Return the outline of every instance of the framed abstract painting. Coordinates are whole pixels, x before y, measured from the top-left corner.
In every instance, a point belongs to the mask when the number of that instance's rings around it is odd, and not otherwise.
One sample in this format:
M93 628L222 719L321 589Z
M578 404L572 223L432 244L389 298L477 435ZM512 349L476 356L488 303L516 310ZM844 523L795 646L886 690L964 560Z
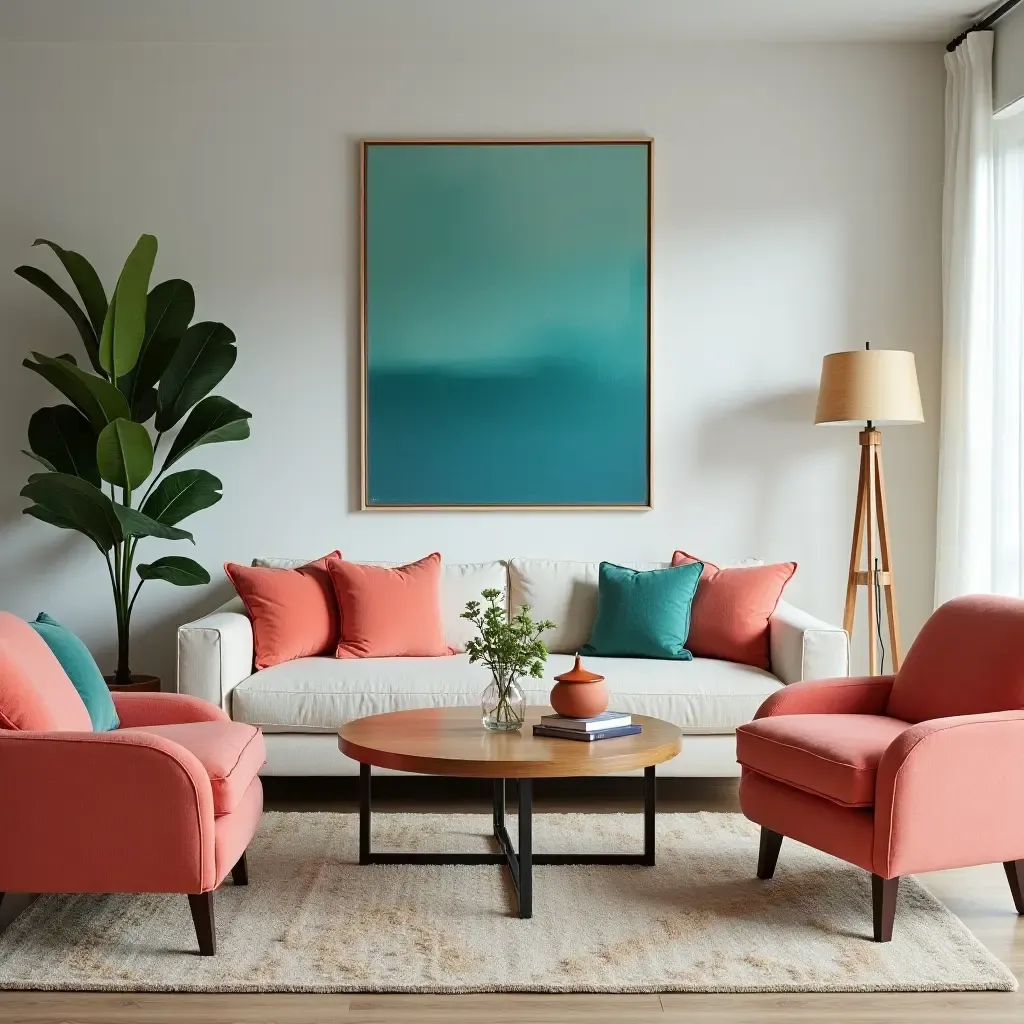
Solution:
M361 231L362 351L362 508L366 509L453 508L645 509L651 507L651 139L592 140L375 140L362 143Z

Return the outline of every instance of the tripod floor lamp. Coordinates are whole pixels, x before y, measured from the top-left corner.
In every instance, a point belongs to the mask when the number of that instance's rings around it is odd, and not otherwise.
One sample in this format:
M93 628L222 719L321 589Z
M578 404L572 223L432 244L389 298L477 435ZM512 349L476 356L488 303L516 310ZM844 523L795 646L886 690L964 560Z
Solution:
M852 636L859 587L867 587L869 672L877 675L879 641L881 634L881 603L885 603L892 670L899 671L901 660L900 638L882 459L880 424L907 424L924 422L913 352L869 348L836 353L824 356L815 417L815 424L865 424L859 435L861 457L843 627ZM866 555L866 567L862 569L862 559Z

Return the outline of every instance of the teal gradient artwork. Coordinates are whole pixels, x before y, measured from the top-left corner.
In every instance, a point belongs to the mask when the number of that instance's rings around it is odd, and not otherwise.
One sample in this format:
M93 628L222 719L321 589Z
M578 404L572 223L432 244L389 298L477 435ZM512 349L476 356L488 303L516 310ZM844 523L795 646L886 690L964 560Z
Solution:
M647 506L650 502L649 467L649 141L594 143L370 143L364 145L365 502L366 506Z

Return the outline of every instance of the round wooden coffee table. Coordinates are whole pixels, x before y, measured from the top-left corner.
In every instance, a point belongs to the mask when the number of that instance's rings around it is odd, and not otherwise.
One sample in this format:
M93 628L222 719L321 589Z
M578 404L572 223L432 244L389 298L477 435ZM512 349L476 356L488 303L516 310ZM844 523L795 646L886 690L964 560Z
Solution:
M519 917L532 917L532 869L534 864L627 864L654 865L655 858L656 765L674 757L681 749L681 732L676 726L658 719L634 715L633 722L642 726L641 734L587 743L532 735L532 727L550 708L530 708L522 733L496 733L485 730L477 707L453 707L409 710L371 716L348 723L339 730L340 751L360 763L360 864L430 864L459 865L504 864L508 869L517 895ZM431 775L493 779L493 833L501 853L438 853L374 852L371 848L371 770L371 766ZM596 776L644 768L644 852L639 854L534 854L532 847L533 779ZM505 825L505 779L518 780L518 853L513 847Z

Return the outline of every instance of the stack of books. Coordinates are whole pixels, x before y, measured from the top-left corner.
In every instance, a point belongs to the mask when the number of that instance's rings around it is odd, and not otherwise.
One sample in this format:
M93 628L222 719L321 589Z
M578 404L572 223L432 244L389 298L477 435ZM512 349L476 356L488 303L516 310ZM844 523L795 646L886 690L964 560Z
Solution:
M633 724L630 715L608 711L598 716L590 718L572 718L554 714L542 716L541 723L533 726L534 735L560 738L588 742L638 734L642 731L640 725Z

